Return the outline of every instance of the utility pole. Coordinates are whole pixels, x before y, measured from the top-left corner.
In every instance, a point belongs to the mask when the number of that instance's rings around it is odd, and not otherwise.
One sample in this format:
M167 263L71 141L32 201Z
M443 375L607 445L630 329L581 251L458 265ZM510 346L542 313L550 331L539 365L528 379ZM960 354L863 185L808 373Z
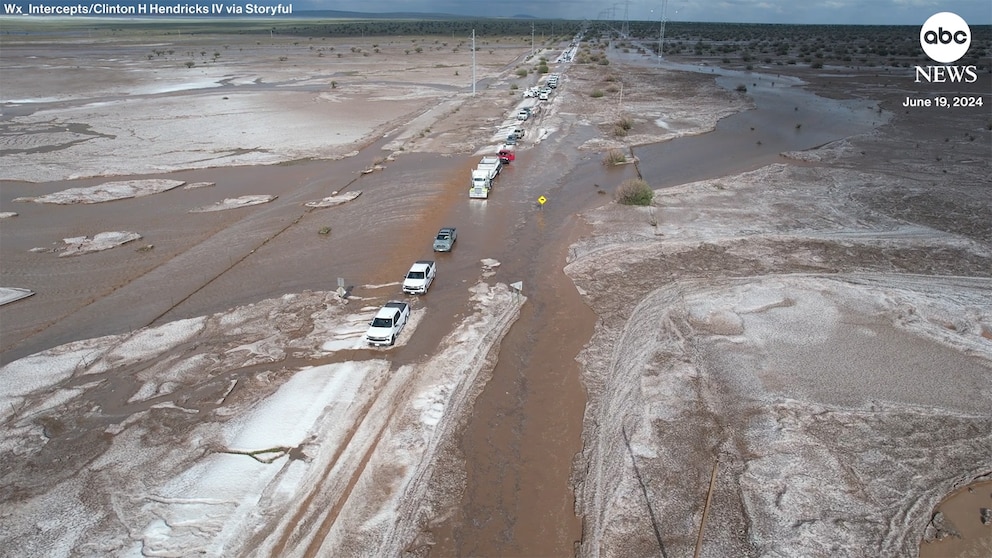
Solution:
M535 27L533 21L532 24L532 51L531 56L533 57L535 54L534 40L535 34Z
M621 30L621 34L622 38L627 38L629 35L629 6L630 0L626 0L625 4L624 21Z
M474 97L476 93L476 54L475 35L475 31L473 28L472 33L472 93Z
M663 0L662 12L661 16L660 25L659 52L659 67L663 58L664 35L665 33L665 25L667 17L667 6L668 2L667 0Z

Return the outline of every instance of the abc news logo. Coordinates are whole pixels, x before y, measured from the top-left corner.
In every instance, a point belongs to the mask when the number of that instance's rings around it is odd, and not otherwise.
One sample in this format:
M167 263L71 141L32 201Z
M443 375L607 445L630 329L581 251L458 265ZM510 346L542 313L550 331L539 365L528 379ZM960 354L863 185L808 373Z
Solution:
M916 82L926 81L933 83L972 83L977 81L977 69L975 65L961 66L950 65L966 55L971 43L971 33L970 28L963 18L951 12L941 12L931 16L923 25L920 32L920 44L927 56L942 66L916 66Z

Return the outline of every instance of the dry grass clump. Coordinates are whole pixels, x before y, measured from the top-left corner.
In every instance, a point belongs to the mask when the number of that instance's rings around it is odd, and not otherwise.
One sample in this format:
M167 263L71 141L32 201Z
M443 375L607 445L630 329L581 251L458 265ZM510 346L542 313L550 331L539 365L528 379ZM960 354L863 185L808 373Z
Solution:
M625 163L627 160L625 153L620 149L613 148L608 151L604 156L603 163L607 165L616 165Z
M646 181L639 179L629 179L620 184L615 194L615 199L619 204L630 205L647 206L651 205L654 193Z
M623 116L616 121L613 126L613 134L617 137L626 137L633 126L633 119L628 116Z

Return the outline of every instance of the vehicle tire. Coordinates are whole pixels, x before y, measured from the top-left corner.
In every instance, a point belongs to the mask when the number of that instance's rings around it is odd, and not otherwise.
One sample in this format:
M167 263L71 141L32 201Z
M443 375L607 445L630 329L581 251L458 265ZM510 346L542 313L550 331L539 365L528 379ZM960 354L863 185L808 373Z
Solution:
M394 346L396 337L395 334L391 336L389 342L389 346Z

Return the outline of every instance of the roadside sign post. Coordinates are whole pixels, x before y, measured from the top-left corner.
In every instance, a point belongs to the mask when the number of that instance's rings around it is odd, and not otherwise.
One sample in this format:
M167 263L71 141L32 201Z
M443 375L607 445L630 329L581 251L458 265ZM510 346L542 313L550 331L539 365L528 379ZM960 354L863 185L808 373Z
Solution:
M546 197L542 195L537 200L540 209L543 209L544 204L548 201Z
M513 296L514 300L518 299L522 291L522 281L517 281L509 285L511 292L513 292Z

